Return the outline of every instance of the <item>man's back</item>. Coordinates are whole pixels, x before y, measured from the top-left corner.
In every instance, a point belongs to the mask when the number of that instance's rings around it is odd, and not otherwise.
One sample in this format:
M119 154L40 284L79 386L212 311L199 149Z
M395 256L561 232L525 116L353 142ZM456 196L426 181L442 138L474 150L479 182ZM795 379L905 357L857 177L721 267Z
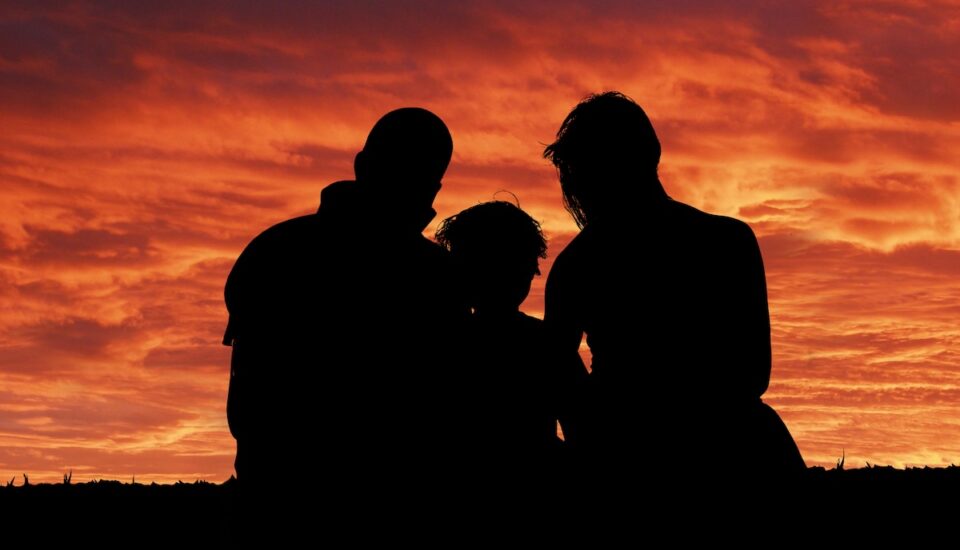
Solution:
M227 339L235 345L228 412L231 428L238 441L237 469L240 480L277 475L277 468L305 474L322 464L342 470L341 474L370 474L422 458L438 440L441 398L428 389L443 381L445 329L454 327L460 312L454 292L444 286L448 269L444 251L414 231L392 231L380 223L380 213L370 209L363 188L354 182L340 182L325 189L319 213L279 223L256 238L239 258L227 282L226 299L231 318Z

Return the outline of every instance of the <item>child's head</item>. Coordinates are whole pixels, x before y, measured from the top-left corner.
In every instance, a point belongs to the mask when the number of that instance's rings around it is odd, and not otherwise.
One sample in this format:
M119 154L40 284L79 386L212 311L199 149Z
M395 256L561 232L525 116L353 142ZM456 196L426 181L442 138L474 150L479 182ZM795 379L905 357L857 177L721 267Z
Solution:
M546 257L546 242L539 223L515 205L502 201L492 201L469 208L443 221L436 235L437 241L450 251L455 263L464 275L471 308L480 311L517 310L529 292L533 277L539 273L538 259Z

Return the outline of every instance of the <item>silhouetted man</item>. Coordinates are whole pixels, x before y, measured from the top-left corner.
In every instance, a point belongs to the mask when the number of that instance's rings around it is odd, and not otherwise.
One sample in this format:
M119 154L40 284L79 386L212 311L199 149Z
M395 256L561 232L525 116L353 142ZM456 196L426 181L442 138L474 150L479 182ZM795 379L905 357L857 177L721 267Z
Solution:
M436 213L431 207L452 154L452 141L448 129L436 115L417 107L391 111L377 122L355 160L355 181L334 182L322 191L319 212L280 223L258 235L241 254L227 280L225 296L230 319L223 343L233 346L228 412L229 425L237 443L236 471L242 488L259 491L312 479L311 490L328 498L339 494L362 500L366 492L386 490L384 483L427 482L440 473L452 428L444 387L451 370L445 359L451 332L466 312L451 288L446 251L420 234Z
M661 145L647 116L637 104L620 93L610 92L588 97L567 116L545 155L556 165L566 206L583 230L557 258L547 282L545 321L561 349L576 350L584 333L592 355L592 419L589 431L595 470L613 476L613 481L670 471L721 477L730 473L764 477L803 470L803 462L793 440L775 412L760 401L771 373L770 328L763 263L755 236L746 224L731 218L708 214L669 198L658 179Z

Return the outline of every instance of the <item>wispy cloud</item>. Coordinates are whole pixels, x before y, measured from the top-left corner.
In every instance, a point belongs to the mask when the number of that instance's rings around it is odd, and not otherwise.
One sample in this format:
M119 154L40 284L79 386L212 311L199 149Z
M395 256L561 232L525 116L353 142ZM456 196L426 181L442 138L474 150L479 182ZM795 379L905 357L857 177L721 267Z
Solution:
M568 110L587 93L618 88L645 105L665 146L660 175L671 195L701 208L746 219L759 234L769 280L775 362L769 398L782 412L810 463L831 464L844 448L853 458L897 465L956 461L960 455L957 342L960 337L960 171L954 153L960 145L959 61L960 11L952 2L722 3L684 0L654 7L623 1L530 3L504 2L288 2L270 7L258 2L191 2L177 7L127 2L7 2L0 15L0 258L0 476L30 471L52 479L71 468L83 476L226 479L234 453L224 416L229 351L218 345L225 319L221 287L234 259L248 240L270 224L314 209L323 184L351 176L353 157L375 119L392 108L418 104L441 114L453 132L456 152L437 205L439 219L508 189L545 226L554 258L576 229L562 208L554 171L540 156ZM542 312L543 278L537 280L525 309Z

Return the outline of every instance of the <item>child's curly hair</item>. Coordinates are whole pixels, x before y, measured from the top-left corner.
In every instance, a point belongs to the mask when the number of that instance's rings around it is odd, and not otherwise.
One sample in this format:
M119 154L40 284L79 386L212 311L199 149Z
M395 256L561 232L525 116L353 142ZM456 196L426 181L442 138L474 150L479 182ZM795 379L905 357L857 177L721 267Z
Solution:
M520 208L509 202L503 201L490 201L466 209L455 215L443 220L436 234L436 239L439 244L456 255L509 256L546 258L547 243L539 223Z

